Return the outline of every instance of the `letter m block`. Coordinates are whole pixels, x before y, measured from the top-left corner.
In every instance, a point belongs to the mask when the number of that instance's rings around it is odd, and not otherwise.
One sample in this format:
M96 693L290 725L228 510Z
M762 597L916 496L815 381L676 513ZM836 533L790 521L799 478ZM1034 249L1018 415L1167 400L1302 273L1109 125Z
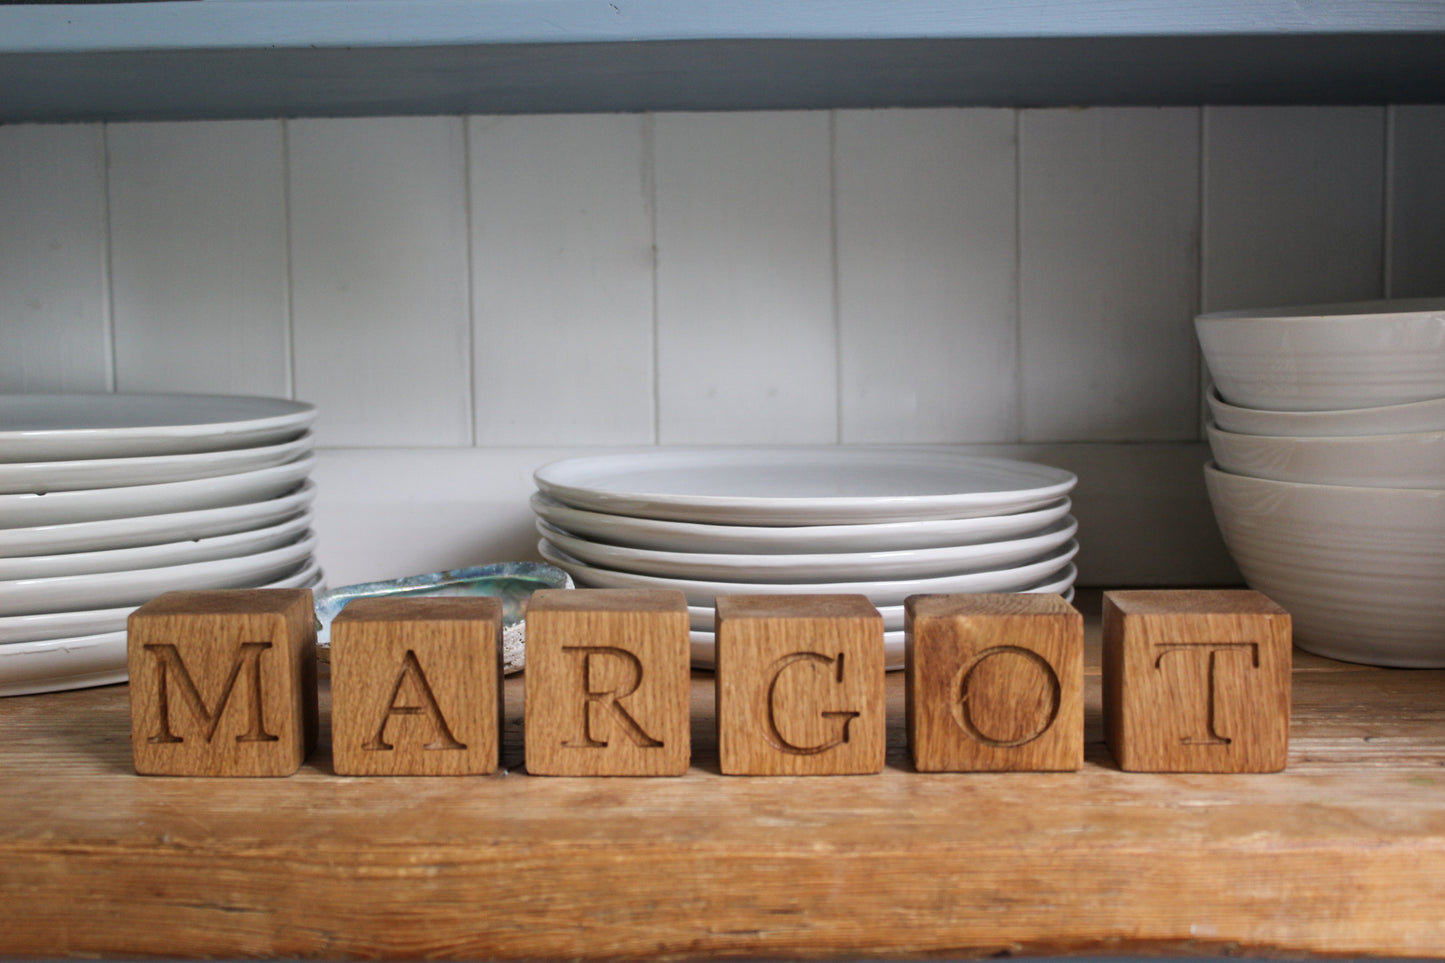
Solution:
M1275 772L1286 766L1291 694L1291 619L1288 613L1260 593L1241 590L1163 590L1105 592L1103 612L1103 690L1106 740L1119 766L1126 771L1177 772Z
M261 589L171 592L138 608L128 619L128 642L133 756L138 774L216 776L284 776L295 772L315 745L318 719L313 599L310 590Z

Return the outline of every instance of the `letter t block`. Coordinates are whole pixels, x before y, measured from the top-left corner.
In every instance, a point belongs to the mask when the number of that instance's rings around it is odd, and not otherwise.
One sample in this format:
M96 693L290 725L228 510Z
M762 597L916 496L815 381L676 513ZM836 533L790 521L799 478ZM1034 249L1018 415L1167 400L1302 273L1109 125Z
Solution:
M1105 593L1103 609L1103 688L1106 740L1119 766L1126 771L1169 772L1277 772L1286 766L1291 690L1291 617L1263 594L1242 590L1121 591Z
M361 598L347 604L331 624L333 770L340 775L462 775L491 773L499 766L503 700L501 658L502 602L492 597Z
M872 774L882 770L886 751L885 674L882 617L866 597L859 595L736 595L716 599L716 714L721 772L729 775L782 775Z
M691 678L689 622L685 595L671 590L545 589L532 593L526 609L525 726L525 757L528 773L539 775L613 776L658 776L686 774L691 762L690 725Z
M1082 768L1084 744L1083 616L1059 595L1039 594L914 595L905 602L907 719L910 753L918 771L1068 771Z
M315 745L318 725L314 613L312 594L308 589L255 589L170 592L138 608L127 620L133 757L140 774L211 776L284 776L295 772Z

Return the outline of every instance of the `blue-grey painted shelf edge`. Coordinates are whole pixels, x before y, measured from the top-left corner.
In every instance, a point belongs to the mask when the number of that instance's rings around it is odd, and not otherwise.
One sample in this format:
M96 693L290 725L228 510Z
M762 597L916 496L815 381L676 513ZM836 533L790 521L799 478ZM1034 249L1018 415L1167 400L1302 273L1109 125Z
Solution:
M1445 0L1284 0L957 2L911 0L167 0L163 2L0 5L0 122L455 113L761 109L840 107L1220 103L1392 103L1445 101Z

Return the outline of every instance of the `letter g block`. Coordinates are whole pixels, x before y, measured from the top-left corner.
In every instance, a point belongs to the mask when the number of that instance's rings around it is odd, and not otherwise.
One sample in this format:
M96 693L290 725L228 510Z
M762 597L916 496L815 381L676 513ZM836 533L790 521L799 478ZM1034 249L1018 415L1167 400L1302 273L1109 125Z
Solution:
M816 775L877 773L884 767L886 744L883 624L877 609L862 595L739 595L719 597L716 602L716 656L717 720L720 768L727 775Z
M660 776L685 774L690 766L690 633L686 599L682 592L664 590L546 589L533 593L527 604L524 733L526 767L530 774L588 776Z
M133 612L127 621L133 755L136 771L142 774L210 776L282 776L294 773L315 746L318 724L313 595L306 588L172 592L160 596Z
M1126 771L1179 772L1275 772L1286 766L1290 705L1292 628L1290 615L1261 593L1241 590L1160 590L1105 592L1103 612L1103 688L1106 740L1119 766Z

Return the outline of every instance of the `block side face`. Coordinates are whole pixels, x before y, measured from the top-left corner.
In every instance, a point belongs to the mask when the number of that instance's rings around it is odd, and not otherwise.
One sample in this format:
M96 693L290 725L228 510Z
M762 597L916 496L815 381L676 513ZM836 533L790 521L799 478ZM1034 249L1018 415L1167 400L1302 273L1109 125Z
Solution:
M363 621L407 621L494 620L500 623L503 612L502 600L492 597L468 596L430 597L361 598L348 603L337 615L334 622Z
M308 605L308 598L296 596L286 603L290 612L269 607L261 613L215 613L186 614L165 608L133 613L128 623L127 658L131 678L132 744L136 770L144 774L275 776L296 772L314 740L314 634L296 612Z
M690 643L685 602L658 610L635 607L603 611L547 607L529 612L524 745L528 772L540 775L683 775L690 765Z
M500 730L497 712L501 697L499 669L500 619L436 620L417 622L380 622L362 619L332 625L332 741L335 772L345 775L468 775L494 772L500 760Z
M717 690L720 764L724 773L742 775L862 774L882 771L885 748L884 666L881 621L872 617L851 619L721 619L718 625ZM816 631L816 626L825 622L828 630Z

